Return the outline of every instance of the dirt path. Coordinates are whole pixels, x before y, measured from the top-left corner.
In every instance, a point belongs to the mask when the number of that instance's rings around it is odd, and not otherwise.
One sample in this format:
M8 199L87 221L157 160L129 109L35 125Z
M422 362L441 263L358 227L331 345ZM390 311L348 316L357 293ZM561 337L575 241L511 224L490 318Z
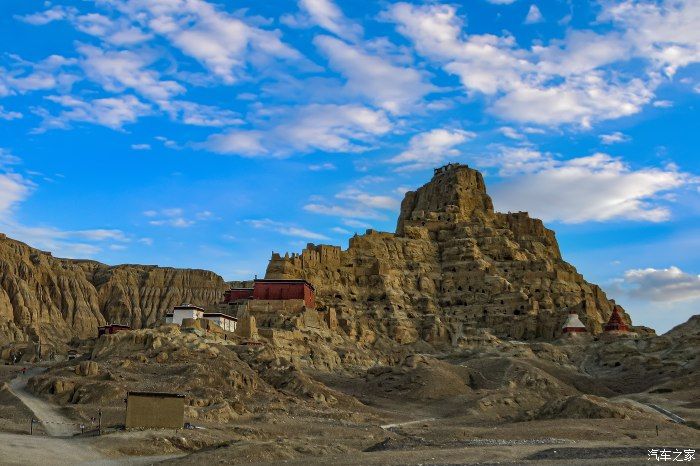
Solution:
M123 465L148 465L171 459L177 458L183 455L173 455L130 457L109 458L94 448L87 439L70 439L0 433L0 464L10 466L37 466L70 465L110 466Z
M409 421L397 423L382 425L380 427L385 430L404 426L408 426L412 425L419 424L426 422L434 421L437 419L433 418L428 418L424 419L417 420L411 421Z
M4 465L38 465L43 466L61 464L80 464L103 460L102 454L83 443L60 438L51 438L43 436L35 436L0 433L0 462Z
M70 419L61 414L55 406L31 394L26 388L27 382L30 377L37 375L46 370L41 368L35 368L30 370L24 375L18 377L9 382L8 386L11 392L28 408L33 412L36 419L40 421L48 434L53 437L69 437L80 431L79 426Z

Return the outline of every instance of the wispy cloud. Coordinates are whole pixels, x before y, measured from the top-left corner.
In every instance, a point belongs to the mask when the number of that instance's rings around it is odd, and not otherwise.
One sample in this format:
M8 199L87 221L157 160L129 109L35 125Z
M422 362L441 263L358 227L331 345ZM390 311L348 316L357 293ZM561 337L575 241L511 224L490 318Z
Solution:
M535 24L544 21L543 15L539 9L535 4L532 4L529 9L525 19L525 24Z
M143 211L143 215L150 219L147 224L154 226L167 226L177 228L186 228L195 224L197 220L204 220L212 218L212 213L208 211L199 212L194 214L194 218L188 218L185 214L184 209L180 208L164 208L166 209L152 210Z
M417 170L428 167L439 165L445 160L455 156L460 152L455 148L476 137L476 133L457 129L435 129L422 133L412 136L409 142L408 147L405 151L389 159L389 163L400 165L398 170L403 171Z
M212 151L225 154L234 154L252 157L263 156L287 156L293 153L302 153L318 150L330 152L360 152L366 150L375 137L387 133L391 128L391 124L384 112L357 105L321 105L313 104L286 110L281 118L262 130L233 130L212 136L201 146Z
M339 7L332 0L299 0L298 4L301 12L295 15L288 14L282 16L281 21L291 27L299 27L304 28L316 25L347 40L357 40L363 33L363 28L358 24L351 21L345 17Z
M244 221L254 228L274 231L283 235L305 239L322 240L329 240L330 238L325 235L303 228L281 222L274 221L270 219L254 219Z
M48 96L47 100L57 104L65 109L53 114L42 108L34 111L43 118L42 125L33 132L38 133L51 129L69 129L73 122L81 122L95 124L117 130L121 130L125 124L133 123L141 117L152 113L152 108L131 94L119 97L103 98L88 101L74 96L63 95L59 96Z
M600 139L603 144L609 145L619 143L628 142L630 141L630 137L620 132L612 132L614 133L600 135Z

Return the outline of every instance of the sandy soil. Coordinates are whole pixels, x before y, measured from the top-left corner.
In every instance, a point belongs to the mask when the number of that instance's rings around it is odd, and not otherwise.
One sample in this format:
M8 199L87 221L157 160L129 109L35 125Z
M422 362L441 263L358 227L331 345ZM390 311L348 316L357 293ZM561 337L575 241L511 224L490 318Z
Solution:
M34 414L35 418L40 421L48 435L55 437L68 437L80 432L80 428L70 419L65 416L59 411L58 407L39 398L28 392L26 388L27 382L29 378L41 373L45 369L41 368L32 368L23 375L18 376L8 383L9 390L14 395Z

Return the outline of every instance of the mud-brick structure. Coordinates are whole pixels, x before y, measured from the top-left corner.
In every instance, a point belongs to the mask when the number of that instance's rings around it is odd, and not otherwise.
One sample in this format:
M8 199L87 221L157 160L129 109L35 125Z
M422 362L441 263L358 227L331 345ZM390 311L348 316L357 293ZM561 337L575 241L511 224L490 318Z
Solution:
M253 300L260 301L282 301L299 300L303 302L304 307L312 309L315 307L315 289L308 281L301 279L256 279L252 288L233 288L225 292L223 302L226 304L241 304L247 301Z
M185 396L181 394L156 392L138 392L132 391L127 394L126 428L164 428L181 429L184 425L184 414Z
M403 345L423 340L434 345L455 345L468 340L475 329L485 329L501 338L552 340L562 335L568 311L574 311L589 334L599 334L616 307L623 323L630 327L630 317L597 285L587 282L577 269L563 259L554 232L525 212L496 213L481 173L462 164L449 164L435 170L433 178L417 190L407 192L402 203L395 232L368 231L351 237L347 250L336 246L310 244L300 253L273 253L265 275L265 279L306 279L315 287L315 303L318 310L335 309L339 326L346 334L372 340L372 335L385 334Z

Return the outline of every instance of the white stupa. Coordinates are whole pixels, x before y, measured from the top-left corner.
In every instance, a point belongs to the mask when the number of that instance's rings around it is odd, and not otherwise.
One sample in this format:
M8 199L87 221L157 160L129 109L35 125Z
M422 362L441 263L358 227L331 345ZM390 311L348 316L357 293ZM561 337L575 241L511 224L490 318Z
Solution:
M586 326L582 323L575 311L570 311L566 321L562 328L564 333L574 333L587 332Z

